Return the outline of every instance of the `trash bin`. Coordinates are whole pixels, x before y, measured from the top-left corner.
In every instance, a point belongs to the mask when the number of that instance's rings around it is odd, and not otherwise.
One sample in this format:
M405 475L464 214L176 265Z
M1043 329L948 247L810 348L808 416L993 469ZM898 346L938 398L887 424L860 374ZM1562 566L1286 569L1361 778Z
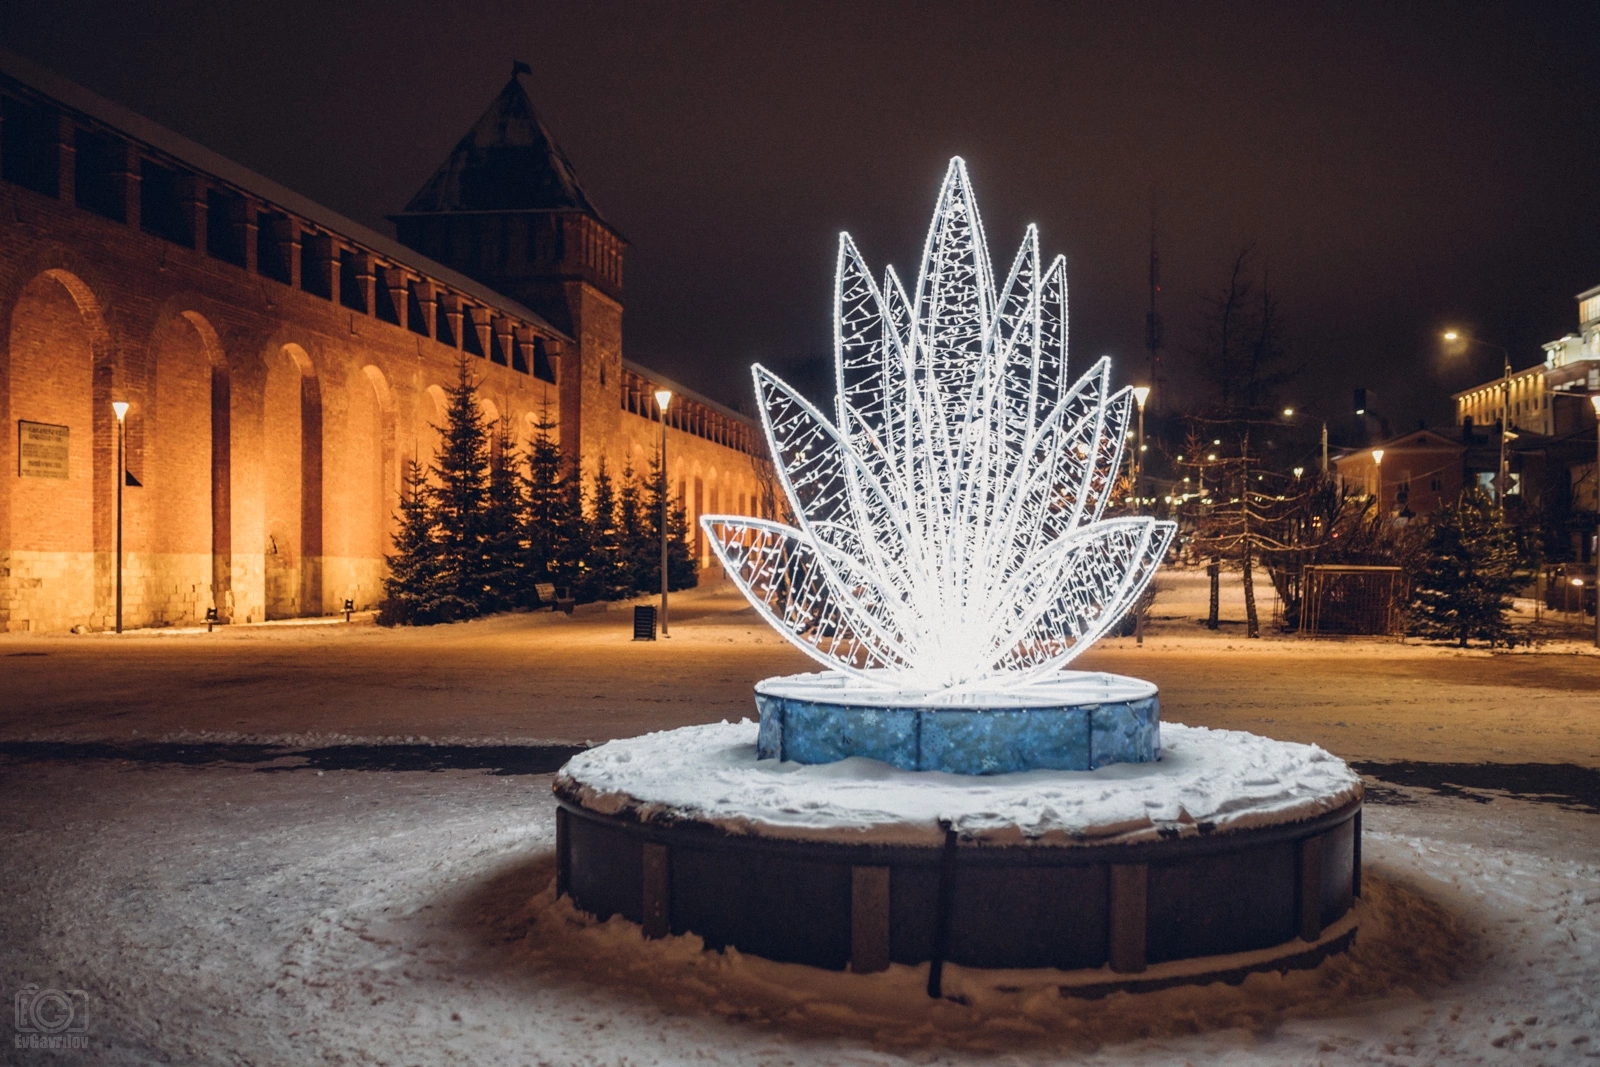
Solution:
M648 640L652 641L656 639L656 615L657 609L653 606L642 606L635 606L634 613L633 640Z

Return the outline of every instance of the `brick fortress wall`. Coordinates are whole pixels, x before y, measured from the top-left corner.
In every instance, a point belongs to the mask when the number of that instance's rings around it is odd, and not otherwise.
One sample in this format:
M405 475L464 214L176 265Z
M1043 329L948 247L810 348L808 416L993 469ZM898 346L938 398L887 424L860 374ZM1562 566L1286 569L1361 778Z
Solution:
M373 607L379 598L405 464L435 452L445 396L463 352L480 382L486 417L508 420L515 440L527 442L541 416L552 418L590 480L602 455L616 474L628 463L646 473L660 426L632 410L623 386L643 380L621 363L621 301L588 291L571 336L533 312L352 224L340 229L296 198L257 195L263 185L205 169L17 81L0 76L0 459L0 631L97 630L113 625L117 436L112 400L127 401L126 460L131 483L123 489L125 627L199 622L213 605L223 620L249 622ZM669 431L669 479L684 492L691 519L710 509L758 514L766 483L749 422L681 390ZM65 463L33 461L41 453L23 423L67 428Z

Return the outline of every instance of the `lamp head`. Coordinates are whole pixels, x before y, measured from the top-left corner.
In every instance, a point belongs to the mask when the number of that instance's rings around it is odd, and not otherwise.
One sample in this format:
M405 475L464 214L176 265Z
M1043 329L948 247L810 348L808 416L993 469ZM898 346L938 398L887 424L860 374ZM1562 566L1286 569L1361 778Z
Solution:
M1141 412L1145 406L1146 401L1151 390L1149 386L1138 386L1131 389Z
M1384 453L1384 449L1374 449L1372 452L1375 464L1381 464Z
M119 422L123 421L130 406L128 402L124 401L113 401L112 406L116 417Z
M1294 477L1297 479L1301 478L1304 472L1304 467L1300 467L1296 466L1293 470Z
M1295 410L1293 407L1287 407L1283 409L1284 418L1293 417Z
M1461 337L1459 332L1452 329L1444 332L1442 336L1445 341L1452 342L1458 341Z
M667 410L673 395L670 389L657 389L654 394L660 411L664 414Z

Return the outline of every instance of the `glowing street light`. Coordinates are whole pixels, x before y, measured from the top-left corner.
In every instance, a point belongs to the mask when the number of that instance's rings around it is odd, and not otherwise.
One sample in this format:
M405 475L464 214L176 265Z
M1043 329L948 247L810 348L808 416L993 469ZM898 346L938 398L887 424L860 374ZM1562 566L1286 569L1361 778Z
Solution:
M660 571L661 581L661 633L663 638L668 636L668 516L669 479L667 472L667 415L672 395L671 389L656 389L655 396L660 412L662 429L660 446L661 486L661 511L660 518L661 540Z
M1298 466L1292 469L1294 476L1298 481L1302 476L1304 472L1303 467Z
M1508 433L1511 368L1509 352L1505 347L1464 334L1454 329L1443 332L1442 337L1446 342L1459 343L1466 345L1474 344L1498 350L1503 356L1503 376L1501 386L1499 453L1499 462L1496 485L1497 502L1501 508L1501 518L1504 523L1504 507L1508 479L1507 448L1508 439L1513 435ZM1599 611L1596 619L1600 619Z
M116 520L115 525L115 547L116 557L115 580L115 632L120 634L123 629L123 560L124 556L123 539L123 493L126 480L125 431L125 418L130 406L127 401L113 401L112 406L117 422L117 475L115 499Z
M1137 432L1137 450L1135 458L1134 483L1135 495L1139 496L1140 482L1142 475L1143 455L1145 451L1144 436L1144 414L1146 401L1151 391L1149 386L1136 386L1131 389L1137 404L1138 413Z
M1376 492L1378 509L1381 516L1383 506L1381 465L1384 453L1384 449L1373 449L1372 454L1376 471Z

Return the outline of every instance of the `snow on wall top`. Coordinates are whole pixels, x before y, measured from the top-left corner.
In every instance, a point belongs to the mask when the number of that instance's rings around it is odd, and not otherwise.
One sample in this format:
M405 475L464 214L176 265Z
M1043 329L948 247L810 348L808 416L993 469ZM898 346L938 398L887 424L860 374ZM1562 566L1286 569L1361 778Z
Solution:
M556 777L556 792L599 814L628 814L646 821L667 816L704 822L733 833L852 844L939 844L946 820L966 838L990 843L1117 844L1156 839L1162 832L1198 835L1202 823L1223 831L1300 821L1343 806L1362 795L1361 780L1345 763L1317 746L1277 741L1242 732L1163 724L1160 762L1113 765L1089 772L1040 770L975 779L965 775L902 771L862 757L817 766L755 759L757 725L749 720L683 728L610 742L573 757Z

